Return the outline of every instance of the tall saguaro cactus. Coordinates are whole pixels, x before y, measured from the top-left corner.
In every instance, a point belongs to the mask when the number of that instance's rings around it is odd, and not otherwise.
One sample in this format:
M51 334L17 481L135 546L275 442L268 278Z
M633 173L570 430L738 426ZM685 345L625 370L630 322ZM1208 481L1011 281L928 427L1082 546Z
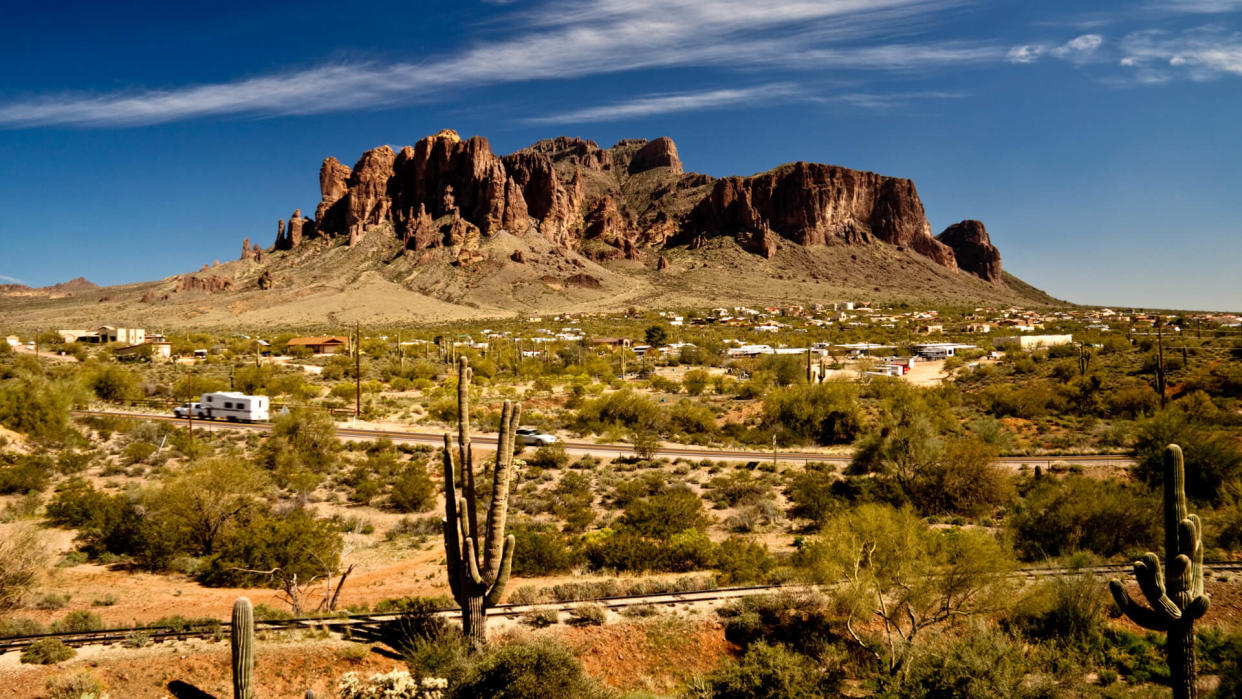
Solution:
M253 606L247 597L241 597L236 600L233 609L230 631L233 690L233 699L252 699L253 695L252 683L254 658L254 625Z
M475 478L470 439L469 389L472 373L464 356L458 362L459 453L457 461L461 474L461 494L457 491L451 435L444 434L445 517L443 523L447 567L451 591L461 610L463 631L475 649L486 644L486 609L498 603L503 594L509 578L515 539L504 534L513 461L515 434L520 419L521 405L506 400L502 410L491 501L487 515L484 539L480 540L476 506Z
M1185 490L1185 472L1183 455L1179 446L1170 444L1164 454L1164 479L1163 510L1165 537L1165 561L1163 574L1159 557L1149 552L1134 564L1135 577L1151 608L1142 606L1131 599L1118 580L1110 581L1110 589L1117 604L1132 621L1146 629L1167 632L1166 652L1174 699L1192 699L1197 696L1194 621L1206 614L1210 599L1203 591L1203 561L1202 526L1197 514L1188 514Z

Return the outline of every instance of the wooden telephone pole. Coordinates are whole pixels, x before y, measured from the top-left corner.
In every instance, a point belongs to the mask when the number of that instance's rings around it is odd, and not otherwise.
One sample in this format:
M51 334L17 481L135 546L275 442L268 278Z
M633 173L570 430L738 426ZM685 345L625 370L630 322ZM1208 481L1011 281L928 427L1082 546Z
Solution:
M359 419L361 412L361 386L360 363L361 344L360 337L360 321L356 322L355 341L355 363L356 395L355 420Z

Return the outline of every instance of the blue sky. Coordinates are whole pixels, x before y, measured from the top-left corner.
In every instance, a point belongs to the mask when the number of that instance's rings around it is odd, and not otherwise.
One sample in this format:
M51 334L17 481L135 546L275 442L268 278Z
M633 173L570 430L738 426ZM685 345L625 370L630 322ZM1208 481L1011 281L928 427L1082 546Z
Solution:
M1242 309L1242 133L1242 0L1142 0L1110 3L942 0L589 0L405 2L42 3L9 10L0 30L0 278L44 285L81 275L104 285L157 278L238 256L243 237L271 245L277 219L316 207L318 165L327 154L351 164L363 150L385 143L398 147L446 127L486 137L503 154L545 137L573 134L609 146L619 138L671 136L687 169L719 175L754 173L793 160L821 161L915 179L935 232L963 218L981 218L1002 252L1006 268L1057 296L1081 303L1220 309Z

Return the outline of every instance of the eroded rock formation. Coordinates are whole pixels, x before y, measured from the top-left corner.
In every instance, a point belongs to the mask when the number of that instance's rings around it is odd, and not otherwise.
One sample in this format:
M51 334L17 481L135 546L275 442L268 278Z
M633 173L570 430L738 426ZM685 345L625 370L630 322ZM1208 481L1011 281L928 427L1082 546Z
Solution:
M937 236L937 240L952 249L959 268L994 284L1004 284L1003 280L1000 251L992 244L983 222L975 220L965 220L950 226Z
M386 145L366 152L351 169L329 156L320 169L321 200L312 219L302 217L300 210L278 224L277 249L292 249L313 235L348 240L352 246L371 228L388 223L407 252L427 261L426 250L451 245L456 263L469 264L481 259L482 241L503 231L519 237L535 235L598 260L639 259L673 245L699 246L714 237L729 237L750 252L771 258L785 245L809 246L887 244L915 252L951 269L961 268L995 283L1000 279L1000 260L982 228L957 231L963 222L934 238L912 181L825 164L795 162L754 176L719 178L685 172L672 139L624 139L606 150L589 140L565 137L544 140L503 157L494 154L484 137L463 138L447 129L396 151Z

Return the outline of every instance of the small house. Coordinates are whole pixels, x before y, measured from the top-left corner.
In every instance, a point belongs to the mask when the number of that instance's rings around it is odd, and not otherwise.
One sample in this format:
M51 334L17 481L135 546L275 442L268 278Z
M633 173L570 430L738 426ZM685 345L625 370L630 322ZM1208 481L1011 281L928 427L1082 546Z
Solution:
M290 339L286 344L287 348L305 347L315 354L331 354L349 351L350 345L349 338L342 336L320 336L316 337L302 337Z

